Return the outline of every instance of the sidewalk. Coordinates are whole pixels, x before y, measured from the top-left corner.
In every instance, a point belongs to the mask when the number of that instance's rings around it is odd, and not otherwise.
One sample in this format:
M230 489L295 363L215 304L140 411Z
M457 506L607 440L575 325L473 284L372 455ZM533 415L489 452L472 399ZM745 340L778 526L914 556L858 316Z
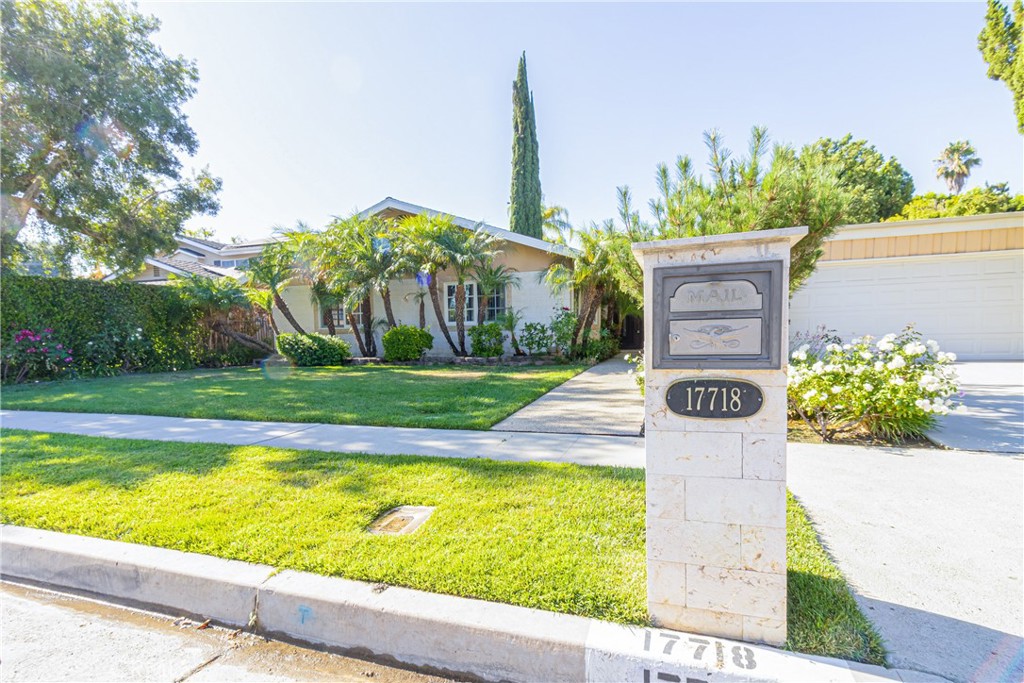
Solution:
M448 680L265 639L255 635L213 626L199 630L200 622L132 609L6 582L0 585L0 621L4 635L3 670L0 681L147 681L341 681L345 683L364 683L371 680L383 683L439 683Z
M634 437L639 436L644 420L644 402L633 376L629 374L631 365L620 355L590 368L539 398L493 427L497 431L562 433L567 434L610 435Z
M131 415L0 410L0 427L105 437L253 445L335 452L492 459L497 460L569 462L585 465L644 467L644 438L547 433L424 429L297 423L276 423Z
M1003 453L1024 454L1024 362L965 362L956 365L964 395L965 413L953 413L939 418L937 426L927 433L928 439L945 448Z

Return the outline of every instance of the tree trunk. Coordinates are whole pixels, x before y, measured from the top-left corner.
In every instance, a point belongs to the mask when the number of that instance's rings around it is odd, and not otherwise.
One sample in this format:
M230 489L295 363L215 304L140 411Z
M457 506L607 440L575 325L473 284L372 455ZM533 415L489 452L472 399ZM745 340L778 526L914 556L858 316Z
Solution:
M571 341L571 355L574 355L580 342L580 338L584 325L584 316L591 306L594 295L594 288L589 286L582 298L576 325L575 325Z
M514 329L510 331L510 341L514 351L514 356L524 356L525 354L519 346L517 338Z
M426 329L425 299L425 297L420 296L419 299L419 329Z
M301 334L307 334L303 327L299 324L292 314L286 303L277 291L273 291L273 299L275 304L295 331Z
M273 354L277 351L267 344L256 338L233 329L228 324L223 321L218 321L211 324L211 329L230 338L247 347L269 354Z
M603 295L604 288L599 286L595 290L595 292L585 316L582 329L583 333L581 337L586 335L590 330L593 324L597 310L599 309Z
M278 326L273 314L273 309L266 311L269 321L270 326L276 338L280 333Z
M334 316L331 308L319 303L321 311L322 321L330 336L336 336L336 327L334 321Z
M434 310L442 333L454 354L458 355L458 350L452 338L447 326L447 317L442 311L438 289L435 278L432 277L428 285L428 289Z
M373 323L371 307L371 300L368 295L362 302L362 318L363 332L365 340L365 347L370 356L376 356L377 352L373 328Z
M367 357L367 351L364 345L363 339L360 335L358 328L358 322L353 313L346 310L346 318L348 322L357 343L361 357Z
M461 356L467 356L465 341L465 315L466 293L464 284L460 283L456 287L456 293L455 310L457 335L459 346Z
M380 292L383 302L387 321L390 328L396 327L396 321L393 313L391 297L389 288L385 287Z
M488 302L488 295L483 290L479 290L479 309L477 322L478 324L486 322L486 317Z

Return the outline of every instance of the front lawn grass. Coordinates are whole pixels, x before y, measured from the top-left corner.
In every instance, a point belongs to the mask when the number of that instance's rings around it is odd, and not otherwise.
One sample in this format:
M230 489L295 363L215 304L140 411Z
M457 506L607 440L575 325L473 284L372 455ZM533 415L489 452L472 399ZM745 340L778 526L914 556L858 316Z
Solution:
M577 374L585 367L575 364L558 366L472 368L448 366L403 367L383 366L351 366L328 368L239 368L138 375L47 383L3 388L0 404L5 409L75 412L118 413L179 417L485 430Z
M638 469L464 459L351 455L260 447L113 439L3 430L1 519L7 523L145 544L354 579L502 602L632 624L646 624L644 471ZM789 647L799 651L883 664L884 654L877 635L859 611L841 575L828 558L797 502L789 500ZM413 535L393 537L369 535L364 528L381 513L402 504L437 506L434 515Z

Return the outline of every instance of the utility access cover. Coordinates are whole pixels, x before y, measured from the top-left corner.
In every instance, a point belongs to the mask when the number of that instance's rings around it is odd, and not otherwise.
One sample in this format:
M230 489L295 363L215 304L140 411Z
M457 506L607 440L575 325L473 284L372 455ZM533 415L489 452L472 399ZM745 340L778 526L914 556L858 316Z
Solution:
M414 506L407 505L394 508L384 513L371 523L367 530L370 534L381 535L406 535L415 531L431 516L436 507L431 506Z

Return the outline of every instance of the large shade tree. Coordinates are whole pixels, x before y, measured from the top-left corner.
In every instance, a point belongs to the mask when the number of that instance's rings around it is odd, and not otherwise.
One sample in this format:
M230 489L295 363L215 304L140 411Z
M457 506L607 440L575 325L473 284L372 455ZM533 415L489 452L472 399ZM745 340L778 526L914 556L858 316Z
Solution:
M988 67L987 74L991 79L1003 81L1012 94L1017 124L1018 132L1024 133L1024 63L1022 56L1024 49L1024 1L1014 0L1012 14L1007 6L997 0L988 0L984 26L978 37L978 47Z
M191 216L218 211L216 196L221 182L206 171L186 175L178 156L195 154L199 143L181 107L193 96L198 76L194 64L183 57L167 57L151 40L160 22L137 12L133 6L110 1L2 0L2 156L0 174L3 264L14 264L25 229L55 245L53 250L66 260L78 256L120 271L138 268L146 255L175 248L174 235Z
M934 162L936 166L936 177L945 181L951 194L958 194L962 191L963 187L973 168L981 165L982 161L968 140L951 142Z

